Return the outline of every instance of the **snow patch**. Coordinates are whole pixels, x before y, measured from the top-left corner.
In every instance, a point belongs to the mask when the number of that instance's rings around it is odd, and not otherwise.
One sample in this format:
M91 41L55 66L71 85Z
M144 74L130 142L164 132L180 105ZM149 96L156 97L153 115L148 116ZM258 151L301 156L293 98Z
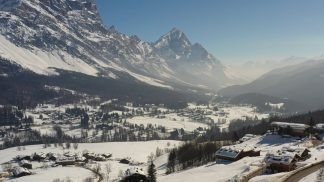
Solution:
M273 109L282 109L283 108L285 104L283 103L277 103L275 104L268 102L264 104L267 106L269 106Z

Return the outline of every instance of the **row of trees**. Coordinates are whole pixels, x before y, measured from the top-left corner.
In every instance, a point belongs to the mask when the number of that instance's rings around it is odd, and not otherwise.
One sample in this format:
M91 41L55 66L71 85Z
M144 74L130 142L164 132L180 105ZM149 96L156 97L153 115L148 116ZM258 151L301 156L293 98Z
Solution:
M24 112L14 107L9 106L5 106L0 108L0 126L13 126L17 127L23 125L21 124L29 125L33 123L34 119L30 116L29 117L25 116Z
M179 147L172 150L171 151L168 157L167 169L167 173L171 173L180 170L186 169L195 166L199 166L215 160L215 158L214 153L223 145L227 145L232 143L230 142L207 142L203 143L191 142L187 142Z

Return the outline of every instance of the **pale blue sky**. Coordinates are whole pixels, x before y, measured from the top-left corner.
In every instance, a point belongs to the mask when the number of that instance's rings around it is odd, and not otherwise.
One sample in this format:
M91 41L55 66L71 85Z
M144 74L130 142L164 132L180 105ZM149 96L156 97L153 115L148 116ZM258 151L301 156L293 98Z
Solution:
M159 37L175 27L185 32L192 42L199 42L209 51L224 62L236 62L254 60L266 60L286 58L291 56L308 57L320 56L324 51L324 0L97 0L99 10L105 24L108 26L114 25L119 31L128 35L137 35L144 40L151 42L156 41Z

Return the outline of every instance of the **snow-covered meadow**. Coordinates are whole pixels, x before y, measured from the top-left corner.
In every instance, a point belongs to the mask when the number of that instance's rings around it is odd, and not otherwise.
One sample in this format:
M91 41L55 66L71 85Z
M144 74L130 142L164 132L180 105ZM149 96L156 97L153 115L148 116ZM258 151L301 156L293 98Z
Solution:
M127 168L138 167L146 171L146 163L149 157L152 153L155 154L157 148L164 150L164 149L171 148L178 146L182 142L168 140L162 141L134 142L122 142L100 143L89 143L79 144L77 149L64 150L60 147L55 147L53 146L45 148L41 145L35 145L25 146L25 150L17 150L17 148L11 148L0 151L0 165L8 162L18 155L30 155L35 152L38 153L42 152L47 153L49 152L64 155L62 154L70 151L70 153L80 153L87 151L97 153L111 153L112 157L110 160L102 162L97 162L102 166L103 170L106 164L110 164L111 168L111 172L109 176L111 181L118 179L121 171L124 172ZM45 180L50 182L58 178L62 180L70 178L73 181L78 182L93 176L92 172L83 168L73 166L65 167L57 166L59 167L53 167L33 169L32 171L34 174L30 176L12 179L8 181L43 181ZM124 158L129 158L134 163L139 165L134 166L119 163L119 160Z
M169 114L165 116L167 117L162 119L153 117L143 116L134 117L127 120L130 123L134 124L138 124L138 125L142 124L146 126L149 124L166 127L168 129L179 129L183 128L186 131L193 131L196 129L200 127L205 128L207 128L210 127L206 124L197 122L188 121L190 120L186 117L180 117L175 114Z

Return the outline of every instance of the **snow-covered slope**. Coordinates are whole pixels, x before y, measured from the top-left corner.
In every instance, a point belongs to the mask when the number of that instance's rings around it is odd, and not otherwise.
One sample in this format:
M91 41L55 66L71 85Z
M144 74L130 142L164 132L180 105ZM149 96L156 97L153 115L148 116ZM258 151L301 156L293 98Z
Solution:
M175 29L162 38L154 45L143 41L135 36L127 36L119 32L113 27L107 28L103 25L94 0L15 0L11 1L1 0L0 5L0 25L1 29L0 44L0 55L14 61L20 65L39 74L55 74L55 68L79 72L95 76L103 76L118 80L120 74L126 74L148 84L171 88L170 85L179 84L191 86L196 86L198 82L202 81L201 85L211 88L218 88L226 84L231 84L233 80L228 78L224 73L222 64L210 54L199 44L192 45L183 33ZM170 51L170 56L166 55Z
M282 147L296 145L293 140L293 138L283 138L278 135L265 135L263 136L257 136L251 139L240 144L237 144L230 147L245 148L252 148L257 147L261 152L261 156L255 157L246 157L238 161L232 162L218 162L210 163L204 166L196 167L186 170L170 174L171 175L162 175L158 176L158 181L165 182L208 182L213 181L218 182L235 181L239 181L240 177L250 173L259 167L267 153L272 151L276 151L282 148ZM161 160L157 164L161 165ZM163 174L160 170L159 173Z

